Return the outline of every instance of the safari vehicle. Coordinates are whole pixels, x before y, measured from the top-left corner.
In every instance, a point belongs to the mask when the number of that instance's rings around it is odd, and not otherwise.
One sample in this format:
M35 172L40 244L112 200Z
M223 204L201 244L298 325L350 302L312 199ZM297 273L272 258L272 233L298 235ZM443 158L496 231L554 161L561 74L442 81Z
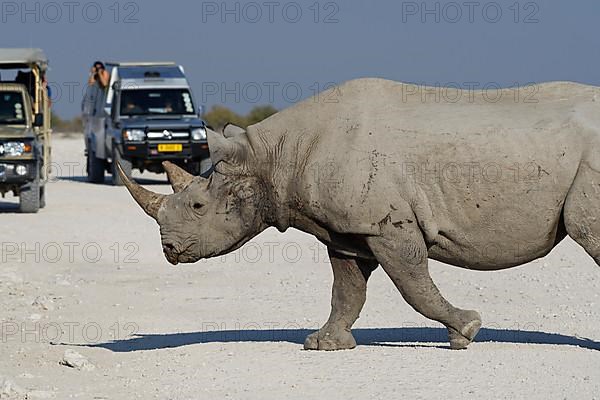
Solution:
M50 165L51 133L49 104L47 90L44 86L44 78L47 70L48 60L41 49L0 49L0 192L3 198L8 191L19 197L19 210L24 213L35 213L41 208L45 207L45 186L48 180L47 170ZM16 76L9 80L11 74Z
M88 87L82 105L87 163L88 182L103 183L105 172L111 173L114 186L124 184L116 170L119 162L128 177L133 169L146 170L157 173L164 172L161 163L166 160L173 162L193 174L198 175L210 169L211 165L206 137L206 124L200 117L201 112L196 108L191 89L182 67L173 63L106 63L111 77L109 87L103 90L98 84Z

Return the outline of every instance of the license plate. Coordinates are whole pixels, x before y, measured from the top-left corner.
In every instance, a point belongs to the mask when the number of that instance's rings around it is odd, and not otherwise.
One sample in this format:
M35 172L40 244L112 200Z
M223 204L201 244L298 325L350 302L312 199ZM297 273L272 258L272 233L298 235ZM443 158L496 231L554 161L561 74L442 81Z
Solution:
M158 151L161 152L180 152L184 149L182 144L159 144L158 147Z

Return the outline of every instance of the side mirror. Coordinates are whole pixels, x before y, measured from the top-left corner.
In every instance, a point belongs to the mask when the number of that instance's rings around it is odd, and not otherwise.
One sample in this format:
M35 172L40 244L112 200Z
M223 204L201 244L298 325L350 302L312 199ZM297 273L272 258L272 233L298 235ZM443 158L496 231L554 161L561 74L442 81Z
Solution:
M36 127L42 127L44 124L44 115L41 113L37 113L34 115L33 126Z
M112 125L117 128L121 127L120 126L120 120L116 112L116 108L113 104L113 107L106 107L105 110L107 117L111 122L112 120Z

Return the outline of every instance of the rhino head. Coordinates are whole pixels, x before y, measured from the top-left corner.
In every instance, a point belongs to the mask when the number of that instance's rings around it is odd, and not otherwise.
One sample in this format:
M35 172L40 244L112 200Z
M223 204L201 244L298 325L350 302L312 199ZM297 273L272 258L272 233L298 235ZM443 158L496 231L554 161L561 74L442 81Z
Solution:
M209 130L208 140L215 171L207 178L193 176L170 162L163 163L173 189L174 193L169 195L158 194L145 189L127 177L119 166L118 171L131 195L146 213L159 223L163 250L166 258L171 264L196 262L201 259L225 254L240 247L267 227L264 216L267 205L266 192L262 181L248 171L251 157L246 135L236 132L235 136L226 137Z

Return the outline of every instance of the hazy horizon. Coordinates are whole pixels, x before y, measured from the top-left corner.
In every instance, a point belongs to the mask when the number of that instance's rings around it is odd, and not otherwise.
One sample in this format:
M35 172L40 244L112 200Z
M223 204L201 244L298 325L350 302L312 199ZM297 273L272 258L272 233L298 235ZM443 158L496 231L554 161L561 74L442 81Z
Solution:
M331 83L338 83L357 77L374 76L415 83L470 86L474 81L480 86L508 86L555 80L568 80L598 85L600 60L599 34L596 19L600 10L600 4L591 0L581 1L576 4L558 1L404 2L382 1L368 4L355 0L341 2L275 2L197 2L189 4L182 1L166 3L153 0L142 2L0 2L0 47L39 47L45 50L52 64L49 79L55 90L54 112L68 119L79 113L81 96L93 60L113 61L170 60L184 65L198 102L207 108L220 103L243 114L256 105L271 104L280 109L321 90ZM74 96L69 96L69 88L74 89Z

